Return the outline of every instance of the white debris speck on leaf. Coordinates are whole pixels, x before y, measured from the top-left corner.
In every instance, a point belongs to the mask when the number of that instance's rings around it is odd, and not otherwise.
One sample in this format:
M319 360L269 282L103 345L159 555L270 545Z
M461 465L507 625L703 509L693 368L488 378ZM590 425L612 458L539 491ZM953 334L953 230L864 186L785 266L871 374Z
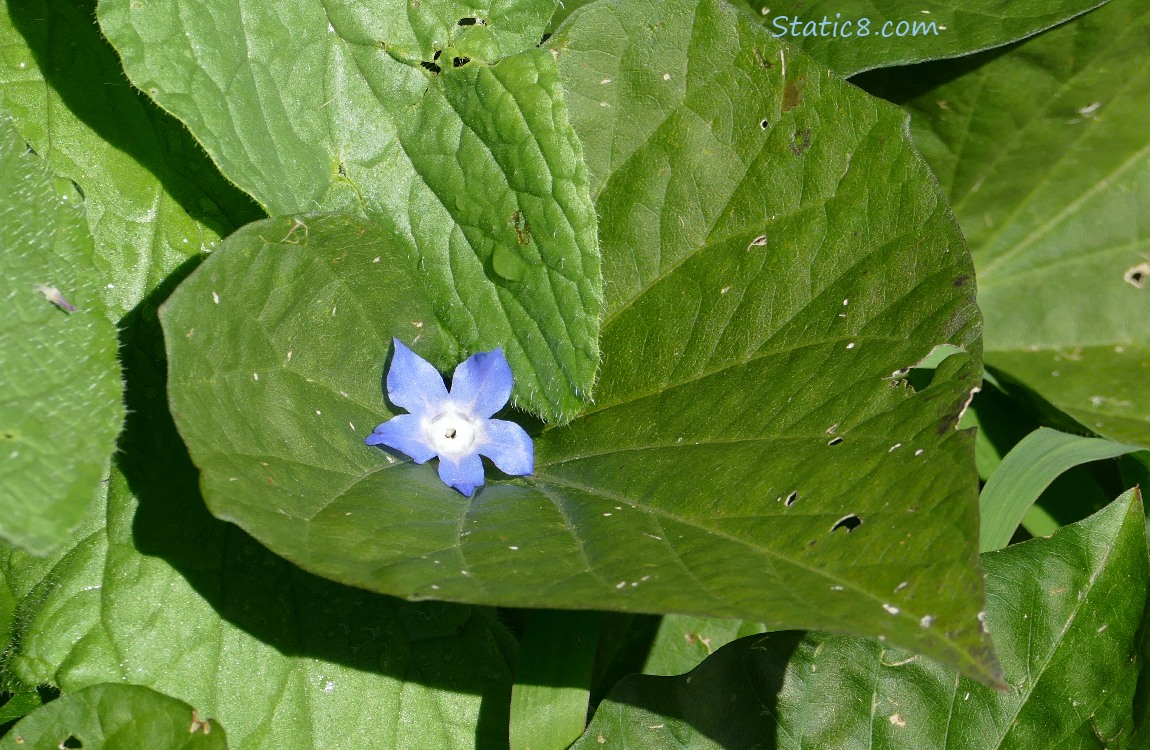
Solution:
M375 263L379 263L381 260L381 256L376 256L373 260L372 262Z
M217 292L213 290L212 294L213 302L218 305L220 302L220 298ZM110 284L108 288L112 288Z
M723 295L727 294L730 291L732 287L728 285L724 287L720 290L720 294Z
M831 590L836 591L843 591L844 589L845 588L841 585L833 585L832 587L831 585Z
M892 615L896 615L900 612L900 608L887 603L883 603L882 608L887 612Z
M895 443L888 451L888 453L893 451L901 447L903 445L900 443Z
M259 376L258 373L253 372L252 376L254 381L258 381L259 380Z
M518 551L520 547L516 546L509 546L508 549L512 551Z
M293 350L289 350L287 353L286 357L287 361L291 361L293 354Z
M903 581L896 586L894 590L896 592L903 590L909 586L909 581Z
M322 686L323 693L333 693L335 686L334 681L330 680L325 680Z
M672 78L671 77L670 73L664 73L662 77L664 81L668 81Z
M896 713L890 716L889 720L891 724L900 727L906 727L906 722L900 714Z
M921 455L924 451L925 450L920 448L915 451L914 455L917 456Z
M849 298L845 298L843 301L843 306L845 306L849 305Z
M627 581L620 581L615 587L618 591L618 589L622 589L627 585Z
M934 617L931 615L924 615L919 622L920 627L926 628L930 628L934 621Z
M1103 633L1108 627L1108 623L1104 623L1098 628L1096 632L1099 634Z
M829 427L826 431L826 434L834 434L837 429L838 429L839 425L838 421Z
M609 78L603 78L600 83L604 85L610 84L613 80Z
M599 106L605 108L609 106L609 103L605 101L601 101Z
M1084 117L1092 117L1102 105L1102 102L1097 101L1076 110L1078 114Z
M610 512L605 512L602 514L604 517L608 517L612 516L612 513Z
M316 410L315 412L317 416L319 416L321 415L321 411L320 410Z
M433 590L439 590L440 588L440 586L436 584L433 584L429 587Z
M970 693L968 692L967 691L964 695L964 701L968 701L970 698Z
M846 348L849 350L849 349L853 349L857 346L855 342L852 342L847 344Z

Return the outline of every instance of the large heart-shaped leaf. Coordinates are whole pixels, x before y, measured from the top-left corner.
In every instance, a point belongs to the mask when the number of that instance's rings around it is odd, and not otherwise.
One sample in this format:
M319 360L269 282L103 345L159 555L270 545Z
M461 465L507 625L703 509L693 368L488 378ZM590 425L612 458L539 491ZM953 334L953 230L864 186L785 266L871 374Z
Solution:
M789 632L747 637L728 645L688 675L676 678L637 676L623 680L601 705L576 750L602 747L681 748L740 748L766 745L784 750L803 748L869 749L972 748L1130 748L1131 708L1142 663L1134 649L1150 582L1144 509L1134 489L1088 520L1059 530L1055 535L983 555L988 593L987 625L992 631L1009 690L997 692L908 652L849 637Z
M920 69L916 91L928 90L909 102L915 139L947 190L970 245L978 271L979 301L986 317L987 364L1026 384L1090 429L1119 441L1150 446L1150 250L1150 226L1144 216L1150 196L1150 99L1142 94L1150 87L1150 8L1137 0L1116 0L1069 25L1036 38L1007 53L956 64L935 64Z
M0 5L0 49L4 50L0 72L0 103L12 115L21 134L57 173L74 181L83 190L88 224L96 245L94 264L110 317L117 320L138 304L151 289L184 262L214 245L222 235L262 215L251 201L222 178L182 125L125 83L118 58L94 25L95 0L31 0Z
M81 196L70 182L58 179L18 135L8 116L0 116L0 237L5 238L0 258L0 297L6 309L0 327L0 347L4 363L0 375L0 537L41 554L58 546L81 521L96 497L108 467L124 415L115 329L107 319L93 265L93 245L86 227Z
M584 8L552 41L598 193L608 281L603 370L594 405L568 426L539 433L534 479L491 482L471 500L439 483L432 464L417 466L361 444L372 427L393 414L382 401L381 379L392 336L401 338L445 371L462 358L413 263L363 221L334 215L274 220L240 231L179 288L162 312L171 361L170 401L213 511L305 568L347 583L399 595L527 606L687 612L878 636L930 653L984 679L994 674L993 660L976 621L982 598L971 434L953 430L980 372L980 341L970 262L946 205L906 137L904 114L844 83L804 56L789 61L788 76L807 83L796 104L778 70L761 64L782 51L765 31L716 2L629 2ZM960 350L939 365L929 386L917 392L895 377L942 343Z
M506 707L510 694L514 642L490 610L455 605L414 604L342 586L311 576L270 553L239 529L209 516L196 490L196 473L165 409L165 363L153 358L162 345L156 320L134 317L123 335L130 413L105 503L60 553L43 559L5 548L0 554L0 673L29 686L51 682L67 692L104 682L134 682L182 700L226 726L233 747L255 750L388 750L399 747L426 750L456 750L507 745Z
M579 144L569 124L554 58L534 47L552 10L551 0L513 0L487 13L476 3L360 3L347 0L228 0L207 5L197 0L168 0L143 4L126 0L104 0L100 6L101 26L121 54L131 80L184 121L228 176L274 214L351 208L372 218L371 231L397 248L404 263L419 266L435 310L461 348L472 351L502 346L519 375L516 402L552 421L565 421L587 401L598 364L598 325L602 294L594 215Z
M766 2L762 0L732 0L734 4L748 10L780 38L800 46L812 56L845 76L876 68L965 55L1019 41L1104 4L1107 0L931 0L911 4L898 0L788 0Z
M213 720L201 717L186 703L141 686L124 684L100 684L86 688L53 701L22 719L0 741L1 750L28 750L81 747L90 750L227 750L228 745L223 728Z

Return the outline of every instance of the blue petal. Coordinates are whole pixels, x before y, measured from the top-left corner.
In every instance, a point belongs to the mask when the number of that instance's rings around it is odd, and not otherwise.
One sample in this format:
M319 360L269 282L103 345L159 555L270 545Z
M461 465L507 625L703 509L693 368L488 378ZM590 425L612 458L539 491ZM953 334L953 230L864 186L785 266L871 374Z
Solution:
M502 420L488 420L485 424L487 439L480 449L480 453L490 458L500 470L509 475L528 475L532 473L534 460L533 451L533 442L522 427L516 423Z
M394 339L394 353L391 366L387 376L388 395L392 403L414 414L428 414L433 417L441 411L441 406L448 396L440 373L429 363L417 355L398 339Z
M488 352L475 353L457 367L452 378L451 395L452 400L473 417L480 419L487 419L501 409L507 402L511 394L513 383L512 371L501 348Z
M404 453L421 465L437 454L424 435L419 416L411 414L401 414L378 426L373 433L363 441L369 445L385 445Z
M469 453L454 459L440 457L439 470L439 476L444 483L454 488L469 497L474 493L476 487L484 484L484 474L482 461L478 453Z

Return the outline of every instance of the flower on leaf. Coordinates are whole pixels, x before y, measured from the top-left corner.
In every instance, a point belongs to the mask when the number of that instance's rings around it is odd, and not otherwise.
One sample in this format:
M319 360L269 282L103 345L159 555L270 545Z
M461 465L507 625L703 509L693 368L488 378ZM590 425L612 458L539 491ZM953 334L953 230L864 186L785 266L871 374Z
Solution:
M485 482L481 455L490 458L500 470L509 475L529 475L533 470L533 442L521 426L513 422L490 418L508 402L513 384L511 369L501 349L474 354L456 368L448 391L439 372L400 341L394 338L394 357L385 382L390 401L410 413L397 415L377 427L364 441L369 445L384 445L403 452L420 465L438 455L440 479L468 497Z

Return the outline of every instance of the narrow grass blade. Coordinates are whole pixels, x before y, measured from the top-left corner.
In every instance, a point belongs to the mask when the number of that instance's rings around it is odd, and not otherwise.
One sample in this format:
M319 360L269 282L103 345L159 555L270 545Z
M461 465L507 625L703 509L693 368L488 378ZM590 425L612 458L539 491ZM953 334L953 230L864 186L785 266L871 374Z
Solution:
M586 724L590 687L603 613L550 610L533 611L520 646L516 681L512 691L510 726L510 750L564 750L582 735Z
M1005 547L1027 511L1046 488L1062 473L1081 464L1115 457L1141 450L1138 446L1122 444L1099 438L1083 437L1041 427L1028 435L1009 452L987 482L980 495L980 551L985 552Z

